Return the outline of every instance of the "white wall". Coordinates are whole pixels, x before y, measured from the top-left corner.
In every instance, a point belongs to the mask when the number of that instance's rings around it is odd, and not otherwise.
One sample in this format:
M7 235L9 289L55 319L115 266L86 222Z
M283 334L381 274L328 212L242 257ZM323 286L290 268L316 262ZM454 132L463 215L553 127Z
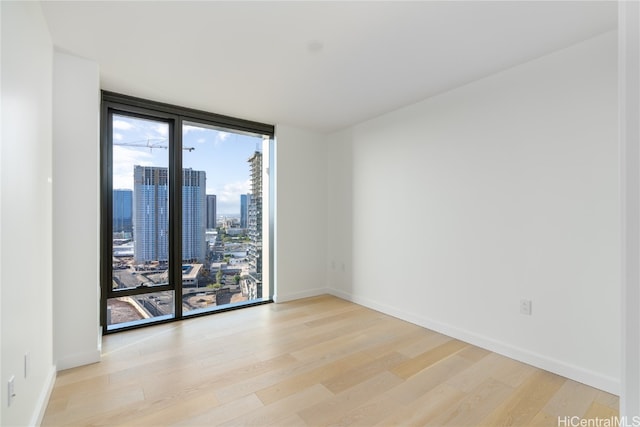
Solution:
M327 275L329 288L338 289L344 294L352 295L353 291L352 265L353 237L353 209L352 205L353 191L353 160L352 149L353 129L348 129L330 136L327 146L328 154L328 236ZM382 223L372 232L384 239L384 230L403 225L390 223L388 224ZM379 203L383 203L384 197L376 197Z
M100 100L99 71L96 63L61 52L55 52L53 74L53 288L53 326L54 360L59 370L100 361L99 299L99 128Z
M630 420L634 417L640 416L640 313L638 309L640 305L640 4L636 2L619 2L619 31L618 35L619 45L619 98L621 165L622 223L621 231L622 241L622 312L623 325L622 378L620 401L620 415Z
M0 275L1 309L1 414L0 424L4 426L20 426L37 424L56 376L52 358L52 225L51 221L52 201L51 175L52 89L52 45L39 3L33 2L1 2L2 118L0 179L1 221L1 271ZM7 407L7 382L11 376L15 376L15 398L11 406ZM30 365L26 379L24 369L24 353L30 353Z
M326 289L327 201L327 183L326 176L327 152L323 137L314 133L286 126L280 125L276 129L276 157L275 161L276 179L276 229L275 292L274 299L279 302L324 293Z
M614 31L329 136L329 287L332 293L609 391L618 392L620 374L619 197L618 180L616 35ZM519 313L520 298L533 300L533 316L524 316Z

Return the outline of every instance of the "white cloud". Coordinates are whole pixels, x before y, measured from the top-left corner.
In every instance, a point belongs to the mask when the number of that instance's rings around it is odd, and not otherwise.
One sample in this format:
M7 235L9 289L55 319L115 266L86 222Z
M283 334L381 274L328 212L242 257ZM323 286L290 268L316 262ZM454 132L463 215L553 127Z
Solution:
M221 202L228 202L239 203L240 197L241 194L245 194L249 192L250 182L251 181L247 180L243 182L237 182L229 183L225 184L221 191L217 194L218 198Z
M154 130L161 136L166 138L168 135L168 125L164 123L161 123L154 126Z
M152 165L152 155L150 152L143 150L114 145L113 148L113 189L133 189L133 169L134 165L148 166Z
M217 209L219 213L226 214L239 213L240 203L240 195L249 193L250 181L247 180L243 182L238 182L228 183L223 186L222 189L214 188L207 188L206 194L215 194L217 197Z
M231 134L229 132L219 131L218 131L213 142L215 147L218 147L224 143L228 138Z
M188 134L189 132L196 131L201 131L206 130L200 127L189 125L184 125L183 128L183 134Z
M121 141L123 138L122 134L118 133L114 133L113 135L113 139L117 141Z
M133 128L134 126L133 124L127 121L123 120L114 120L113 123L113 127L114 129L125 130L129 130Z
M191 125L183 125L183 135L186 135L192 132L198 132L203 136L195 141L201 143L205 143L208 139L213 141L214 146L218 146L227 140L231 133L223 131L218 130L213 128L203 127ZM211 138L208 136L211 135Z

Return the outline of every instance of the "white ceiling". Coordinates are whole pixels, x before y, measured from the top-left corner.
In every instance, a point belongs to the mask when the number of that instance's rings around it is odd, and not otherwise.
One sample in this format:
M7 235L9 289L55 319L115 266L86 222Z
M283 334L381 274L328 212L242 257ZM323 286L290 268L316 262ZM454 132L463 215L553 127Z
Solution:
M99 65L103 89L262 122L295 126L322 132L337 130L431 96L616 28L617 2L570 1L498 2L468 1L432 2L268 2L215 2L211 1L181 2L76 2L44 1L43 8L54 43L59 49L96 61Z

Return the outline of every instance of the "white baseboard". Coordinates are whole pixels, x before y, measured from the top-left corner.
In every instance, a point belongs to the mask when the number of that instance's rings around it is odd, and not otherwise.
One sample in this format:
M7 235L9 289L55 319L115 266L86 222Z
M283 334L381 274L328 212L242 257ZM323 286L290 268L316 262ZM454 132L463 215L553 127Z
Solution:
M352 295L336 289L326 288L327 293L335 296L412 323L505 356L533 366L617 395L620 393L620 379L607 376L591 371L551 358L538 354L522 348L443 323L434 320L417 313L411 313L365 298Z
M101 359L101 353L99 349L88 352L81 353L77 353L63 358L57 361L56 366L58 371L99 362Z
M50 369L45 383L36 403L35 409L29 424L31 426L40 426L44 417L45 413L53 388L55 384L56 376L56 368L53 364Z
M304 298L317 296L329 293L328 288L314 288L316 289L305 290L305 291L286 294L274 294L273 298L274 302L279 303L300 299Z

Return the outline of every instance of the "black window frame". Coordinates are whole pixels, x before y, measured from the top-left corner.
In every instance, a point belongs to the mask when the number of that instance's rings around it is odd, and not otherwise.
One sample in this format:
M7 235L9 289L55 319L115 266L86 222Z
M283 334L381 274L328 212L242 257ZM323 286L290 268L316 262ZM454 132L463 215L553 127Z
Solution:
M182 172L182 131L184 122L194 122L243 134L268 136L272 142L275 138L275 127L271 125L140 98L103 90L101 94L100 163L100 286L101 290L100 313L100 321L103 335L125 330L174 321L272 302L271 298L189 315L185 317L182 312L182 298L178 297L178 292L182 293L182 228L182 201L181 196ZM168 284L142 288L134 288L116 291L112 290L113 271L112 266L113 240L113 150L113 115L121 115L168 123L169 128L170 142L168 147L169 151L169 245ZM107 299L112 298L162 291L174 291L174 317L146 323L130 325L109 329L107 323ZM271 263L273 258L271 251Z

